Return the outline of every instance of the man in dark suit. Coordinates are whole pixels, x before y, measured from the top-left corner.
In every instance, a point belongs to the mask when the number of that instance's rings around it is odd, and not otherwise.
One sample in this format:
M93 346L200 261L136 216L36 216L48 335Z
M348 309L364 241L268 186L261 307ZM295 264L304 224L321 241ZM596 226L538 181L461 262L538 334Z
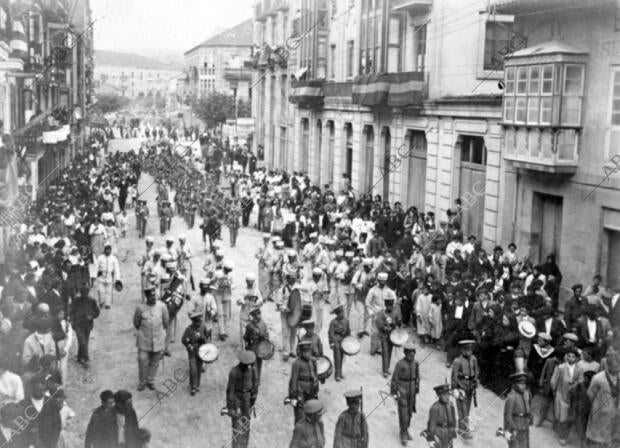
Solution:
M101 405L93 411L92 415L87 427L85 437L85 448L102 448L115 446L117 436L117 432L115 432L113 420L115 419L116 415L114 411L114 393L110 390L105 390L100 395Z
M577 324L577 335L579 339L579 346L584 347L587 345L593 345L597 348L594 351L593 358L598 362L604 352L604 347L607 331L610 330L608 320L599 318L599 309L597 305L590 304L585 309L585 315L580 318Z
M554 308L550 307L546 307L539 313L539 317L537 320L537 331L540 333L545 333L551 336L552 340L551 345L556 346L561 337L567 331L562 321L555 316Z

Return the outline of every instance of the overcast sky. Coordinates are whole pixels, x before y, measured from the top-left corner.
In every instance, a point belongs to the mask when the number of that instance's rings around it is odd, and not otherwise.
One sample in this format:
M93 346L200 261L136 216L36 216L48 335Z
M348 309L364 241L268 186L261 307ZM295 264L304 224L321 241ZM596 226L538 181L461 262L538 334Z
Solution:
M182 52L189 49L212 35L215 30L229 28L252 17L253 0L90 0L93 13L95 48L120 51L139 48L176 50Z

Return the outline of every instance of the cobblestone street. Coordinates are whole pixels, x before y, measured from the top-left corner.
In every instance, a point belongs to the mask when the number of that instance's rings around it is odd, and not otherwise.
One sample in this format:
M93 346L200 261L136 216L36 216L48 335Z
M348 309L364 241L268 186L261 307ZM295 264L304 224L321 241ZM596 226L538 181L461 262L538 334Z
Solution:
M238 312L234 308L231 336L225 343L218 342L220 358L207 367L201 390L196 396L189 396L186 351L179 342L182 331L188 323L186 307L181 310L175 342L171 348L172 356L163 360L156 381L158 392L149 391L137 392L137 368L134 330L132 324L133 311L140 300L140 274L136 263L144 248L144 240L138 239L132 210L130 231L127 237L119 242L118 254L124 286L122 293L115 295L112 310L104 310L96 322L92 343L92 363L88 371L71 361L67 402L78 414L69 429L68 440L70 447L83 445L83 435L92 410L99 404L98 394L105 389L126 389L132 392L134 406L142 425L153 433L153 448L174 446L181 448L216 447L229 446L232 438L230 420L219 415L225 403L225 391L229 369L236 364L236 353L239 347ZM326 408L324 418L327 446L332 446L336 418L346 407L342 393L349 389L364 387L364 411L368 417L371 447L399 447L396 405L388 395L387 380L381 376L380 358L369 356L369 338L364 338L360 355L344 360L344 381L336 383L332 375L322 387L319 395ZM250 447L288 446L293 431L293 411L282 403L287 391L292 361L284 362L276 351L275 356L263 365L262 383L256 408L257 416L252 422ZM445 381L449 374L443 353L420 347L417 353L422 381L412 428L414 439L408 446L423 446L427 443L418 434L426 426L427 412L436 397L432 387ZM476 428L476 436L470 441L456 440L455 447L506 447L506 441L495 437L495 430L502 425L503 401L488 390L479 390L477 407L472 418ZM227 229L222 232L224 257L234 262L235 285L238 291L242 286L245 272L256 270L257 264L254 256L262 235L252 227L240 230L237 248L229 249ZM196 255L192 268L196 282L202 275L201 268L204 257L200 228L188 230L180 218L174 217L171 236L185 233ZM147 174L142 176L139 190L149 202L150 219L147 233L155 237L157 247L164 246L164 237L160 236L155 203L156 188ZM280 341L280 320L273 304L269 302L264 308L263 316L269 328L271 339L277 346ZM543 428L532 428L532 446L557 446L548 422ZM112 140L110 147L119 150L137 148L138 140ZM352 329L356 332L357 316L351 315ZM402 351L397 349L391 365L402 356ZM322 338L326 348L327 336L324 327Z

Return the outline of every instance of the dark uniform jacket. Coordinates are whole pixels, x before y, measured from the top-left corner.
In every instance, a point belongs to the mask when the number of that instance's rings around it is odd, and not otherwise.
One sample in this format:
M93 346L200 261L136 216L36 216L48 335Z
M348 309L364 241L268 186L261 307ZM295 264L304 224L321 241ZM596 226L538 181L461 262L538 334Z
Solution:
M248 367L244 369L240 364L231 369L229 376L226 395L227 408L230 412L240 410L242 415L249 416L251 407L253 407L257 397L259 384L256 370L252 367Z
M89 296L86 298L79 297L72 302L70 311L72 326L81 328L90 329L93 329L93 320L99 316L100 312L97 302L94 298Z
M388 338L392 330L397 327L401 325L401 321L400 314L395 307L389 315L383 310L378 313L375 319L375 323L379 332L380 338Z
M436 401L431 407L429 411L429 417L427 426L427 430L430 436L439 440L441 448L451 446L451 442L456 436L456 429L457 423L455 406L450 403L445 404L440 401Z
M349 322L346 318L341 319L335 318L330 323L328 335L329 344L340 343L343 339L351 334Z
M201 322L200 326L197 328L193 325L189 325L185 330L181 340L182 344L190 351L190 349L197 354L197 351L200 346L210 341L210 335L204 323Z
M348 409L340 414L336 425L334 439L334 448L368 448L369 444L368 426L367 423L366 418L361 412L351 413Z
M268 330L266 325L264 321L261 320L257 322L251 321L247 324L245 331L244 338L246 345L247 350L256 351L260 342L264 340L269 340Z
M453 388L459 388L466 391L470 391L476 388L478 383L479 371L480 371L476 357L472 354L468 359L461 355L455 359L452 368L452 374L451 379Z
M85 448L107 448L105 447L115 446L117 435L114 429L114 421L116 417L115 411L111 410L106 411L101 405L93 413L87 427L85 437Z
M306 397L315 398L318 396L318 378L315 358L308 361L301 359L296 359L292 366L291 377L289 383L289 398L294 399L302 400Z
M300 343L307 340L311 341L311 349L312 357L317 358L323 355L323 349L321 340L319 336L315 333L311 335L304 334L300 339Z
M399 396L398 401L403 404L406 402L410 412L416 412L416 396L419 391L420 376L419 375L419 365L416 361L410 362L405 359L401 359L396 363L390 385L390 394Z
M311 423L305 419L303 419L296 424L294 429L293 436L291 441L290 448L322 448L325 446L324 427L323 422L319 421L315 423Z
M531 394L528 389L523 392L525 393L520 393L513 389L508 395L504 407L504 429L511 432L518 431L528 430L532 416L531 411Z

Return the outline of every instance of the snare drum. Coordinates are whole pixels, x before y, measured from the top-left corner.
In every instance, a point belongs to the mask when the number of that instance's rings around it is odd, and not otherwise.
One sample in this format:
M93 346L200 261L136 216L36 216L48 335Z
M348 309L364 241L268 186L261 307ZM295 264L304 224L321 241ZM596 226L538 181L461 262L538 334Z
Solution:
M348 336L342 340L341 345L342 349L345 354L349 356L353 356L360 352L361 346L359 341L356 337Z
M409 339L409 334L406 329L401 328L397 328L392 330L389 337L393 345L398 346L403 346Z
M258 343L256 350L257 357L263 360L267 360L272 358L275 350L274 344L268 340L263 340Z
M325 356L321 356L316 359L317 373L319 381L323 381L329 377L333 372L333 366L331 361Z
M211 363L217 360L219 356L219 350L215 344L207 343L200 346L198 351L198 355L201 360L207 363Z

